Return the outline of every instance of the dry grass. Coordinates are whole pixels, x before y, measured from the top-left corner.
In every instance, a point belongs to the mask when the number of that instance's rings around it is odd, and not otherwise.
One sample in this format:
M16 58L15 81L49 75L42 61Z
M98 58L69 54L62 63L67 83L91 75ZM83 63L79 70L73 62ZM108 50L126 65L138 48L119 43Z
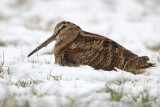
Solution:
M11 18L2 14L0 14L0 21L7 21Z
M3 107L20 107L19 104L18 105L13 96L7 96L3 101L1 105L0 106Z
M11 3L13 4L8 5L12 8L17 8L23 6L27 4L28 0L15 0L16 1Z
M40 16L36 15L38 16L32 16L26 19L24 19L25 21L24 26L29 29L36 30L51 31L53 31L53 26L55 23L55 21L53 20L49 20L44 24L42 25L43 20Z
M158 44L152 47L150 47L148 46L149 49L153 51L160 51L160 44Z
M5 41L0 41L0 46L4 47L10 45L14 46L18 46L19 41L15 40L17 41L7 41L3 42Z
M6 43L2 41L0 41L0 46L6 46Z
M160 6L160 0L151 0L151 2L149 2L146 0L136 0L137 2L138 3L144 7L145 11L143 12L143 16L146 16L150 14L160 15L160 10L159 12Z
M53 50L45 52L41 55L53 55Z

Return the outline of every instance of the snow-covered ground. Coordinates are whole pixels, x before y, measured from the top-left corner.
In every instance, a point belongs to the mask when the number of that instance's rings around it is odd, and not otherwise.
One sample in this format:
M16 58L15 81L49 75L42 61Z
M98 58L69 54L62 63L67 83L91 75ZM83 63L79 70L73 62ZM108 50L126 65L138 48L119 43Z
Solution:
M131 106L141 107L160 106L160 0L0 0L0 77L0 107L15 107L19 106L26 107L99 107L110 107L108 106L125 107ZM151 62L156 63L156 67L147 69L144 74L135 75L125 71L118 70L117 72L113 71L108 72L101 70L95 70L89 66L71 67L64 67L54 64L54 56L51 54L46 54L51 52L54 46L55 41L31 57L26 57L30 52L45 40L52 35L55 25L59 22L64 20L73 22L80 26L83 30L103 35L112 39L140 56L149 56Z

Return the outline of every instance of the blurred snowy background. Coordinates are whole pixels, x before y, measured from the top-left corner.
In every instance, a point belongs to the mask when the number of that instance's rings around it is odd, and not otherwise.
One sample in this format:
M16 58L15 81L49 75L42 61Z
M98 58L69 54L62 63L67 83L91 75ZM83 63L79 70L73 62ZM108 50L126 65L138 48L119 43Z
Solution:
M160 106L160 29L160 0L0 0L0 107L69 107L99 107L114 106L118 107L125 106L141 107ZM132 74L121 70L108 72L101 70L95 70L89 66L73 67L64 67L54 64L54 58L53 54L50 54L54 46L54 42L41 50L30 58L26 57L33 49L53 34L54 26L61 21L70 21L80 26L84 30L90 32L99 34L108 37L124 46L126 48L132 51L140 56L145 55L149 56L151 60L149 61L156 63L156 67L154 68L147 69L146 73L137 75Z

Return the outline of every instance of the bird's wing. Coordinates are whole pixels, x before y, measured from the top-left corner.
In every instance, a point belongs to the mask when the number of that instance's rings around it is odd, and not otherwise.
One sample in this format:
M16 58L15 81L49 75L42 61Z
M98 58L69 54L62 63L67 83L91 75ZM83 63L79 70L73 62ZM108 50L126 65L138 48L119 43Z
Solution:
M105 68L109 66L114 58L115 55L118 50L119 46L117 43L107 38L101 38L97 37L85 36L79 35L75 41L71 43L69 49L65 52L65 56L67 60L71 62L76 64L77 63L84 65L88 65L93 67L97 69L107 69L109 68Z

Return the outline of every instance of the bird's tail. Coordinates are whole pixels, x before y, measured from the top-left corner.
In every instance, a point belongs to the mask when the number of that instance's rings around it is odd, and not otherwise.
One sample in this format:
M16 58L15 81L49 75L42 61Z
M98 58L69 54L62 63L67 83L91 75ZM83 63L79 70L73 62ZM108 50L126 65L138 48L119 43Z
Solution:
M155 64L153 63L149 63L148 60L149 62L149 58L146 56L141 56L143 57L139 57L138 60L136 68L139 69L143 69L151 67L155 67Z

